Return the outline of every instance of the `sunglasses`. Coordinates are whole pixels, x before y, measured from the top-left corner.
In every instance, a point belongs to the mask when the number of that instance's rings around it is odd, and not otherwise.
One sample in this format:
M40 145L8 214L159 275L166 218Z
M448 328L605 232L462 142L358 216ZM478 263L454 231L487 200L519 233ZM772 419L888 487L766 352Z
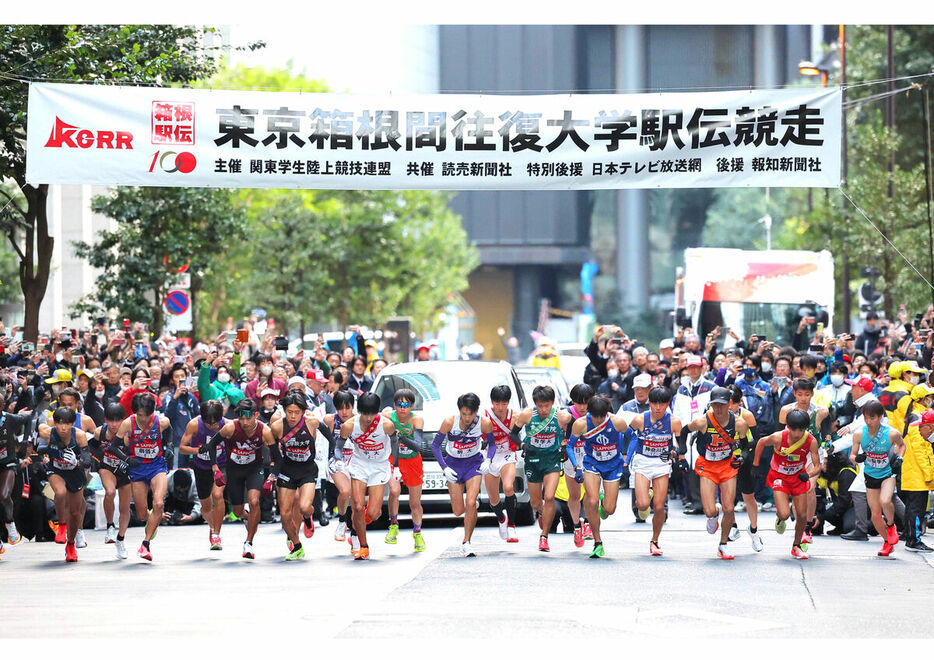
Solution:
M404 408L409 408L413 405L410 402L406 401L399 401L394 403L395 407Z

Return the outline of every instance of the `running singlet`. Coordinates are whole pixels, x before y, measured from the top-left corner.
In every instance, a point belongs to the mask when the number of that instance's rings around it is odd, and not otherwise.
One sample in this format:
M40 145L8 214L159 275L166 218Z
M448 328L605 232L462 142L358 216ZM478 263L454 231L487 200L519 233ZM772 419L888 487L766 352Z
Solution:
M264 424L257 420L255 430L248 436L239 419L234 421L235 428L231 437L225 439L227 453L232 464L240 466L262 465L263 432L265 428Z
M280 440L284 460L294 463L306 463L313 460L315 456L316 433L309 432L304 416L295 428L286 430L284 417L283 421L283 436Z
M890 427L882 424L876 434L871 436L867 426L863 426L861 448L866 455L864 474L875 479L883 479L892 475L889 455L891 447L889 436Z
M708 412L706 416L707 428L698 434L696 442L699 451L703 452L703 457L709 461L720 461L730 459L732 451L730 444L735 438L735 417L732 412L728 412L729 418L727 424L722 426L725 437L720 434L712 422L713 412Z
M390 439L383 429L383 417L378 413L366 430L360 428L360 416L355 416L353 429L347 443L352 443L352 455L354 459L375 462L385 462L389 460L391 455Z
M92 436L89 436L89 443L100 458L101 463L112 470L116 470L119 466L120 460L117 456L111 453L107 450L112 440L108 434L109 423L106 423L101 427L100 434L101 441Z
M467 429L460 429L459 424L459 417L456 416L452 429L448 432L445 452L449 457L460 459L469 458L480 453L482 436L480 415L476 415Z
M190 446L194 448L202 447L217 431L212 430L207 427L199 415L196 419L198 423L198 429L193 435L190 441ZM219 443L216 447L216 463L220 469L226 465L227 459L225 443ZM205 459L197 454L190 457L195 468L203 470L212 470L211 463L209 458Z
M517 447L511 438L510 431L512 427L513 412L510 408L507 413L507 417L505 421L499 419L492 410L485 411L485 415L489 418L492 424L494 440L496 447L496 452L501 454L516 451Z
M526 434L525 443L526 447L531 449L531 453L535 455L559 454L561 450L561 444L563 433L557 418L557 408L552 408L550 413L544 420L539 416L537 410L533 414L531 420L525 427Z
M414 429L411 423L402 424L398 418L395 409L391 414L391 420L396 428L397 434L400 439L407 439L415 444L414 433ZM417 457L419 453L400 441L398 455L400 459L409 459Z
M622 439L620 432L613 425L608 415L600 426L595 426L589 412L586 416L587 431L581 436L585 444L585 454L595 461L600 462L612 461L620 456L620 450Z
M770 465L770 469L782 475L795 475L806 467L806 460L814 437L811 433L807 434L799 446L790 451L794 444L789 441L789 435L787 427L782 433L782 439L779 449L774 452Z
M162 440L158 413L153 413L149 426L145 429L141 429L138 424L137 415L130 415L131 428L127 437L128 456L138 458L143 464L152 462L162 456Z
M576 441L573 447L578 466L581 465L584 456L586 452L586 440L584 435L581 435ZM572 424L583 415L578 414L575 404L565 408L572 416ZM586 413L588 418L588 431L591 425L590 420L589 413ZM572 448L566 448L567 452Z
M640 454L648 458L654 458L666 461L670 458L671 451L674 447L671 426L671 413L667 411L661 419L653 423L651 421L651 411L646 411L643 415L643 429L636 433L636 443L635 453Z
M52 427L49 444L49 457L53 468L57 470L64 471L74 470L78 468L78 463L77 456L78 446L76 440L76 430L72 427L69 441L66 443L62 442L55 428Z

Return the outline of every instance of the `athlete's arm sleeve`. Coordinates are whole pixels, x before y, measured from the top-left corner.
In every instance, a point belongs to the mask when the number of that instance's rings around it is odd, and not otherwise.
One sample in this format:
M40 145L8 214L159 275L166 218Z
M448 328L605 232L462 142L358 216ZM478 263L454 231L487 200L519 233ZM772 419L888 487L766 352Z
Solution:
M415 442L418 446L416 451L421 451L421 447L424 443L423 434L423 429L413 429L413 435Z
M330 429L323 422L319 421L318 424L318 432L324 437L325 437L328 443L328 457L334 456L335 450L335 440L334 435Z
M407 447L416 452L421 452L420 440L421 442L421 437L419 430L416 430L415 433L419 433L417 437L417 442L397 435L393 436L398 438L399 444L403 444Z
M435 436L431 446L433 455L443 470L447 465L442 452L441 445L446 436L447 435L439 432L435 434Z
M113 454L123 461L129 460L124 448L124 440L117 434L111 442L106 451Z
M574 448L576 444L580 437L572 433L566 446L565 449L566 454L573 467L576 469L578 467L577 460L575 454Z
M491 461L496 451L495 437L493 433L487 433L483 435L486 442L487 459Z
M205 443L204 448L207 450L210 461L212 465L216 465L217 461L217 445L224 439L219 430Z
M391 458L391 463L394 468L398 467L399 438L398 434L394 434L390 436Z
M90 446L86 444L82 447L79 448L79 459L81 467L87 468L91 466L93 462L92 457L90 453Z
M626 431L626 436L628 439L628 443L626 459L627 465L631 463L633 457L636 452L638 441L635 431L630 428Z
M521 428L514 425L510 432L510 437L512 441L517 447L521 448L523 443L520 438L520 434Z
M270 470L272 474L278 477L281 467L282 455L279 443L278 441L273 444L268 446L271 460L270 463Z
M678 437L677 445L679 454L683 455L687 453L687 440L689 432L687 424L683 424L682 429Z

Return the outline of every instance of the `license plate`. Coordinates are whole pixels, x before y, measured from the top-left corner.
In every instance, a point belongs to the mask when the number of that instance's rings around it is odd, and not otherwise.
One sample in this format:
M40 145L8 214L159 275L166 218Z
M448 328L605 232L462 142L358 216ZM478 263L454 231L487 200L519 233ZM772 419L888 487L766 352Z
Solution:
M443 474L439 472L429 472L424 474L423 483L423 490L447 490L447 481Z

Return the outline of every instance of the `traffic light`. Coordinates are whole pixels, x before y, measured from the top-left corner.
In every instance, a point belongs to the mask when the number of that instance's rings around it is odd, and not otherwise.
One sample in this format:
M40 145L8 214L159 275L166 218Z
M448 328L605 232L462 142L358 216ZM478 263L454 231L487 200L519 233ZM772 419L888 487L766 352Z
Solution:
M400 362L410 361L412 357L411 318L407 317L398 317L387 320L383 333L383 337L386 344L386 352L395 356L393 359Z
M875 312L882 304L884 300L883 294L875 286L875 278L879 277L881 272L874 268L863 268L860 274L868 280L861 285L858 292L860 317L865 318L866 314L871 311Z

